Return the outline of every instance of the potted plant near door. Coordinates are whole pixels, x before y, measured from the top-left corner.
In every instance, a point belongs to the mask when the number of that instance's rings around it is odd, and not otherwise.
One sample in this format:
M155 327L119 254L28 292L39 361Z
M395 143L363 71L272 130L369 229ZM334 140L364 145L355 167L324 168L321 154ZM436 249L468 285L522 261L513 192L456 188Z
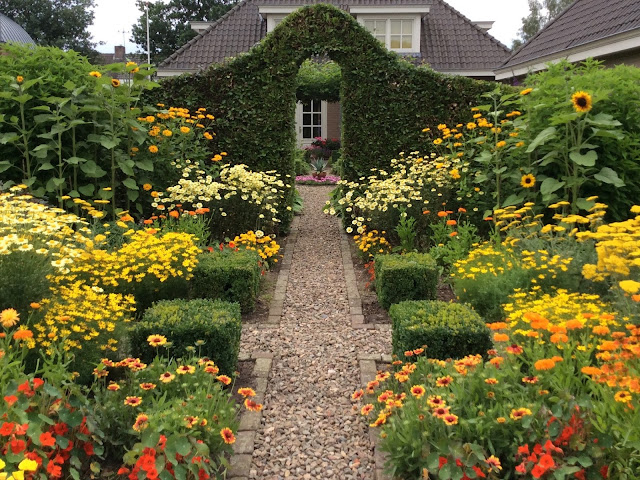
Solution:
M326 172L325 170L328 164L327 160L323 158L312 158L310 163L312 170L312 176L317 179L322 179L326 177Z

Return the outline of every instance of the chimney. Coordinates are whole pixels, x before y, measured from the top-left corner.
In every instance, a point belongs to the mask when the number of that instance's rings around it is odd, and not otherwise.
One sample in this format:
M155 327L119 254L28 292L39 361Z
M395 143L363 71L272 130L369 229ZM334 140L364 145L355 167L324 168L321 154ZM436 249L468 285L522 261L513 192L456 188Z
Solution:
M121 62L125 61L125 46L115 46L114 55L114 62Z

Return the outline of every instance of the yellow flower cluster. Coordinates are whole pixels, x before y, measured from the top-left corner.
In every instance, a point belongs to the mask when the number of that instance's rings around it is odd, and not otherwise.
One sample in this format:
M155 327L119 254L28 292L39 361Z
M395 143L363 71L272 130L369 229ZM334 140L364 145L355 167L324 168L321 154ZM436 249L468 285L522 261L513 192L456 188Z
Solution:
M441 203L448 190L458 190L457 182L461 177L461 173L469 172L469 164L457 158L438 157L434 154L422 156L416 151L405 156L404 152L399 153L399 158L391 160L389 170L372 169L372 174L367 177L361 177L357 183L344 180L338 182L345 194L337 201L352 217L352 224L361 235L365 229L365 216L373 212L386 212L392 209L409 209L414 206L424 210ZM336 211L327 204L326 212L335 216ZM471 193L465 193L464 197L471 198ZM457 200L463 200L461 195Z
M535 327L540 327L543 322L545 329L557 333L566 333L567 329L578 326L592 328L596 326L611 328L618 327L619 323L611 307L602 301L598 295L572 292L559 288L554 294L539 294L539 289L534 287L534 290L527 292L517 289L514 294L510 296L510 303L503 305L503 309L508 318L506 322L514 335L538 338Z
M80 218L61 209L51 207L36 202L32 196L22 193L25 187L21 185L12 188L7 192L0 194L0 257L21 252L28 252L40 256L46 261L50 261L52 266L63 274L68 268L83 251L88 240L83 234L89 233L86 223Z
M52 290L52 297L42 300L41 304L47 309L44 319L34 325L35 337L38 344L46 349L47 354L52 354L50 348L53 342L60 344L65 351L76 350L81 350L86 343L90 342L98 346L102 351L116 351L118 342L114 334L117 324L131 320L131 315L135 310L135 301L132 295L110 294L105 293L101 288L96 286L90 287L82 281L75 281L65 285L53 285Z
M178 204L189 204L196 208L201 208L209 202L236 199L258 206L262 212L258 215L262 219L268 215L273 222L279 222L277 215L277 208L284 198L286 185L275 171L259 172L250 171L246 165L240 164L236 165L224 165L221 169L218 181L214 181L213 177L200 175L205 172L197 171L198 177L195 181L184 178L179 181L178 185L169 187L166 194L159 193L152 206L161 210L167 209L172 210ZM189 177L192 171L188 166L183 176ZM226 212L220 207L220 214L226 217Z
M279 254L280 247L276 241L258 229L257 231L249 231L240 235L235 237L232 242L237 247L243 247L246 249L256 251L262 260L277 262L277 258L274 258Z
M206 108L199 108L195 113L191 114L189 109L178 107L172 107L155 115L149 115L145 117L139 117L137 121L153 124L149 131L149 135L153 137L171 137L175 130L185 135L192 132L192 128L184 124L192 125L199 129L206 130L215 117L206 113ZM210 133L206 131L201 135L210 141L216 133Z
M60 285L80 279L91 285L97 285L105 288L122 286L127 283L140 282L147 276L152 276L163 282L172 277L184 277L189 280L197 263L198 248L194 243L193 236L180 232L170 232L163 234L156 234L154 229L136 232L129 230L124 234L131 239L119 249L113 252L98 248L107 238L102 234L95 237L95 245L87 249L64 277L56 277L53 283Z
M628 294L633 295L640 294L640 239L640 206L635 206L630 210L637 216L624 222L617 222L601 226L594 232L583 232L576 235L580 241L595 240L598 259L597 264L586 264L583 268L583 274L585 278L597 281L611 278L618 282L618 287Z
M497 248L493 242L483 242L470 251L466 258L455 263L451 275L452 277L466 279L476 279L476 276L490 274L488 275L498 276L517 266L521 267L520 260L516 258L514 251L511 247L505 246L501 248Z
M385 232L378 232L376 229L361 235L355 235L353 238L360 252L369 258L379 254L389 253L391 249L391 246L384 236Z

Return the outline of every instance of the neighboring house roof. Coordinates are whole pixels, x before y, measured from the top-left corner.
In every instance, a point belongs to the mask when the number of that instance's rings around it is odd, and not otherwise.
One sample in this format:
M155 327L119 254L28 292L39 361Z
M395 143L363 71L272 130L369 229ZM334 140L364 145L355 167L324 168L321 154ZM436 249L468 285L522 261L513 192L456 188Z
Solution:
M540 70L546 62L566 57L573 61L619 52L627 49L640 47L640 0L576 0L512 55L496 72L502 72L502 79L527 73L527 69ZM607 44L611 48L601 48ZM496 79L501 77L498 73Z
M435 70L450 73L491 72L509 56L509 49L442 0L347 0L243 0L205 31L197 36L161 63L159 70L169 71L173 73L196 71L247 51L266 36L267 23L259 14L259 7L264 6L289 6L310 5L318 3L331 3L347 11L350 7L375 6L414 6L418 4L430 7L430 11L422 17L421 40L421 54L408 54L418 60L427 63Z
M13 42L27 44L35 44L34 40L30 36L23 28L4 14L0 13L0 43L4 43Z

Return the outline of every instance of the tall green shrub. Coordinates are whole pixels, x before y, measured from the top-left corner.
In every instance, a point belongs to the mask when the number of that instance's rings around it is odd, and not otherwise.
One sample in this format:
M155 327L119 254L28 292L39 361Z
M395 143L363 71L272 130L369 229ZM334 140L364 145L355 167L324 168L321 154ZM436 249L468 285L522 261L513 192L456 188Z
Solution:
M302 62L315 55L326 55L339 66L342 74L340 95L343 112L343 176L351 180L366 174L373 167L383 167L400 151L417 147L422 128L445 122L455 124L468 118L470 107L478 103L479 95L493 88L495 84L439 74L425 67L417 67L384 48L374 37L349 14L332 6L320 4L303 8L287 17L265 40L244 54L229 62L192 75L185 75L164 80L154 99L163 103L205 106L218 117L218 150L228 151L232 161L245 163L253 169L269 170L274 169L286 175L294 175L296 77Z

